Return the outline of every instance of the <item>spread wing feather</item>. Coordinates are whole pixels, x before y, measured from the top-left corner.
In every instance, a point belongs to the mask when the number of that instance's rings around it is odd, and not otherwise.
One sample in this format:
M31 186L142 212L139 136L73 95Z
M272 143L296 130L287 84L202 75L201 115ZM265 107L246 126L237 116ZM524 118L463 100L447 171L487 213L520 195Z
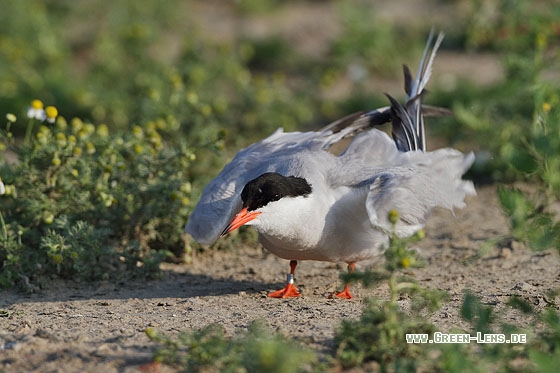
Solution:
M453 149L441 149L434 152L425 152L425 139L423 113L433 115L449 114L446 110L422 105L424 89L430 77L434 58L443 38L442 33L435 39L432 31L427 43L415 80L407 67L403 66L407 99L404 105L388 95L391 105L368 112L355 113L336 121L317 132L284 132L280 129L267 138L238 152L234 158L203 190L201 199L190 215L186 229L199 243L210 244L217 240L224 228L241 208L240 194L246 183L266 172L276 172L286 176L300 176L312 181L322 178L331 189L339 186L367 188L366 207L372 225L382 230L389 230L391 226L387 219L388 210L397 209L401 218L397 227L399 233L405 235L412 233L423 225L430 210L437 206L449 208L462 207L465 195L475 193L472 183L460 178L475 160L472 154L465 155ZM339 155L331 154L328 149L346 139L352 140ZM392 125L392 140L384 133L371 128L390 121Z

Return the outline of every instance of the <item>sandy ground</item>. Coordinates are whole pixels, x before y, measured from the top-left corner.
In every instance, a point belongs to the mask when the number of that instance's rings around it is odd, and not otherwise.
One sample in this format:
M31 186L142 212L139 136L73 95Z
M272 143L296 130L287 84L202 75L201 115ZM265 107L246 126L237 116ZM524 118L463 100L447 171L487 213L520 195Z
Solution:
M360 317L366 297L389 298L385 284L371 290L354 285L355 300L328 300L323 294L342 287L338 276L345 271L345 265L317 262L300 262L296 274L296 282L303 294L302 298L284 300L266 298L267 292L282 288L289 262L277 258L258 247L243 247L234 252L216 252L198 256L190 266L165 264L163 280L119 283L96 283L56 282L51 288L35 294L23 294L16 291L0 290L0 372L137 372L140 366L150 362L155 345L143 332L149 327L168 333L200 328L212 323L222 324L230 335L244 328L254 320L265 320L273 329L295 337L325 354L332 346L335 327L344 319ZM416 245L420 256L427 262L425 267L405 271L424 287L441 289L450 293L449 301L430 318L442 331L467 327L458 314L465 289L470 289L485 302L504 314L505 321L534 330L521 314L503 309L511 295L519 295L539 308L552 305L559 309L560 299L549 299L547 291L560 286L560 258L556 251L534 252L516 243L480 255L480 249L486 241L508 232L508 224L498 204L495 186L480 186L477 197L469 198L467 208L456 211L455 217L448 211L435 211L426 228L427 238ZM309 17L301 17L303 4L279 16L278 27L298 32L297 41L307 34L315 48L301 47L313 55L323 53L316 38L331 39L338 29L332 22L312 23ZM442 52L436 63L436 75L445 79L480 71L480 58L465 58ZM240 27L227 22L228 14L218 14L223 22L215 23L210 16L217 13L215 7L205 14L199 2L201 21L222 26L211 28L217 36L230 34L228 27ZM484 82L500 78L501 73L497 59L486 58ZM382 2L393 5L381 9L387 17L396 17L395 6L409 2L400 1ZM242 30L256 34L261 24L244 20ZM323 11L328 19L333 10L313 7L315 16ZM408 304L404 298L400 305L407 310ZM262 21L274 25L275 19ZM297 28L302 23L303 31Z
M303 294L302 298L282 300L266 298L267 292L281 287L288 267L287 261L279 259L257 247L245 247L236 252L216 252L199 257L189 266L165 265L163 280L146 282L81 284L73 282L59 282L46 291L27 295L13 291L0 291L0 371L13 372L35 371L40 372L135 372L143 364L150 362L155 344L148 339L143 330L149 327L168 333L200 328L211 323L223 325L229 334L245 328L254 320L265 320L273 329L294 337L326 354L332 346L334 331L342 319L360 317L366 297L389 298L386 285L371 290L354 285L355 300L328 300L323 294L341 287L339 276L345 266L319 262L301 262L296 273L296 282ZM426 229L427 238L417 244L420 257L426 260L426 267L405 271L423 286L447 291L451 298L430 319L442 330L467 327L458 314L464 291L470 289L497 310L501 310L511 295L519 295L533 304L538 309L553 303L559 308L560 300L547 298L546 291L560 286L560 259L556 251L534 252L516 244L496 249L480 256L479 248L489 239L508 232L508 225L498 205L494 186L478 187L478 196L469 199L467 208L456 211L455 217L448 211L435 211ZM507 322L533 329L519 312L503 311ZM400 302L406 310L407 300Z

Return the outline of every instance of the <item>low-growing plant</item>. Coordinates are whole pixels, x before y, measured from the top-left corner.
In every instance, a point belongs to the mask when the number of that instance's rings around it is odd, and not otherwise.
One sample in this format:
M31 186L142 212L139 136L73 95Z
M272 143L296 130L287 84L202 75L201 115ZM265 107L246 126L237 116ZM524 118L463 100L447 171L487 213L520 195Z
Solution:
M556 201L560 200L560 132L560 87L542 81L540 77L535 77L532 89L533 110L532 119L528 121L530 125L520 136L520 144L507 143L502 146L502 155L516 175L518 179L525 181L532 181L532 190L523 192L519 189L508 187L501 187L498 193L501 204L510 220L512 238L525 243L534 250L541 250L549 248L560 250L560 223L559 219L550 207ZM537 65L536 69L541 72L545 51L545 41L537 40L536 49L533 65Z
M560 351L560 314L551 306L542 313L537 313L526 300L513 296L507 305L530 316L527 325L543 324L543 331L538 333L525 328L513 326L505 322L501 312L496 312L491 306L485 305L476 295L466 291L461 308L461 316L469 325L468 330L454 330L447 332L453 334L467 334L471 337L471 342L455 343L407 343L405 333L426 334L430 340L435 340L436 326L421 318L414 318L405 314L390 302L383 304L369 303L360 319L352 322L344 321L336 335L337 348L336 353L336 361L344 367L372 367L371 362L377 363L381 371L433 371L456 372L555 372ZM488 340L488 334L500 335L504 342L478 342ZM521 335L525 336L526 340L519 340ZM512 339L513 334L518 336L516 340Z
M196 157L194 149L179 141L172 148L165 145L156 123L149 122L142 126L135 126L127 133L110 133L106 125L96 125L74 118L69 123L59 116L53 124L44 123L34 117L29 119L30 136L22 142L15 141L10 129L11 120L0 134L2 143L9 150L5 155L14 159L0 163L0 173L4 190L0 198L1 227L0 242L0 285L9 286L21 277L37 279L44 275L55 274L66 278L104 279L117 274L124 268L137 268L142 272L153 275L158 272L158 265L168 253L184 254L183 228L188 216L192 192L190 166Z
M463 344L443 344L434 346L438 351L438 358L434 363L435 369L452 372L484 372L488 371L509 372L553 372L557 370L557 363L560 356L560 314L552 306L539 313L525 300L515 296L510 299L508 306L530 316L531 320L527 322L528 326L542 325L542 332L537 333L526 328L512 326L504 321L501 312L497 312L490 306L483 304L481 300L471 292L466 291L461 309L461 317L470 324L469 334L473 338L484 339L487 334L500 334L507 343L482 343L474 342ZM511 338L515 335L524 335L526 339L520 342Z
M7 0L0 16L0 98L0 109L4 114L25 105L30 96L39 96L65 109L66 117L77 117L96 123L108 123L113 130L126 130L134 123L156 122L162 134L169 133L176 138L178 128L192 142L206 142L221 130L227 129L236 134L226 139L244 146L250 141L263 137L279 127L291 130L298 124L312 121L314 114L313 103L316 98L306 93L314 90L288 84L285 73L279 73L274 66L256 73L250 69L258 45L247 41L235 40L231 43L215 40L212 34L197 27L195 2L173 0L165 3L155 0L147 0L141 3L101 1L95 4L86 2L68 4L50 3L34 0L25 3L15 0ZM12 128L16 136L23 136L26 128L19 122ZM250 4L227 4L235 12ZM267 1L272 5L278 1Z
M349 74L350 78L357 81L365 79L370 71L387 71L400 75L401 64L394 61L404 59L405 62L408 58L403 57L403 51L412 52L410 50L420 45L411 42L411 36L415 34L413 25L409 25L405 28L400 29L396 26L391 26L389 21L377 16L378 9L376 4L368 1L358 1L350 3L338 3L337 7L342 25L342 34L331 43L329 51L332 66L345 69L350 69ZM395 48L395 45L400 45L400 48Z
M560 199L560 112L560 86L556 80L547 78L559 65L557 50L560 44L557 19L560 9L557 4L544 7L534 6L533 2L500 0L485 7L474 6L465 40L468 48L489 49L499 52L503 60L504 79L488 87L476 88L468 84L462 84L457 93L438 96L453 108L455 118L462 126L448 126L442 130L455 139L468 136L481 150L473 171L490 174L493 181L510 182L521 181L530 183L531 187L522 190L508 186L500 188L498 194L503 208L510 220L513 232L507 237L499 237L491 241L518 240L537 250L541 250L554 247L558 249L560 240L560 223L551 206Z
M560 250L560 222L553 212L548 211L548 205L543 201L542 196L530 196L518 189L507 187L503 187L497 190L500 202L511 224L511 232L501 240L512 239L526 244L531 248L535 250L542 250L553 248Z
M372 361L378 363L383 371L391 368L397 371L413 371L424 363L426 355L421 345L408 343L405 335L410 333L419 334L432 334L436 330L433 325L421 319L409 316L399 309L398 304L391 302L385 303L370 301L359 320L355 321L344 320L338 330L335 338L336 348L336 360L345 368L360 366Z
M359 281L368 286L387 280L391 296L389 301L369 300L360 320L344 320L336 332L335 339L336 362L345 368L370 366L372 362L378 364L380 371L448 371L452 372L481 371L539 371L548 368L559 353L560 337L559 313L551 307L541 315L524 299L517 297L511 298L507 305L533 317L533 321L526 325L533 325L537 322L543 322L548 328L539 335L528 332L520 327L515 327L503 321L503 317L491 307L483 304L479 298L467 291L461 307L461 317L471 325L467 331L454 330L449 333L469 334L474 338L490 333L502 333L508 341L512 334L526 334L529 339L521 344L511 343L479 343L475 342L458 344L440 343L409 343L406 334L424 334L433 340L438 328L418 313L423 308L434 312L446 297L445 293L424 289L414 282L399 275L400 269L421 265L407 246L423 236L422 232L410 238L400 238L393 234L385 254L386 262L382 268L344 276L346 280ZM411 306L415 316L409 315L400 309L398 301L405 294L411 295ZM398 214L392 211L389 218L396 222Z
M272 333L262 322L253 322L244 333L239 333L233 337L226 337L224 328L216 324L210 325L198 331L184 332L174 337L162 335L154 329L147 329L146 333L151 340L156 341L159 345L154 355L154 361L176 366L188 372L204 372L209 371L232 372L294 372L309 371L312 364L317 362L316 354L294 341L290 341L276 333Z
M434 326L418 317L410 316L400 310L398 302L399 297L407 295L411 296L413 308L417 312L424 308L432 311L439 308L440 303L445 297L445 293L421 288L417 283L400 275L399 271L405 268L416 267L421 265L414 252L407 247L410 243L415 242L424 237L424 232L420 231L408 238L402 238L397 236L393 227L388 246L384 254L386 262L382 268L342 276L347 281L360 281L366 286L375 285L382 281L388 281L390 293L390 300L386 302L370 300L360 319L355 321L344 320L337 332L335 339L337 360L346 368L361 365L370 361L376 361L384 372L391 367L397 371L404 370L408 371L416 369L426 356L424 350L421 345L407 343L406 334L431 334L436 330ZM392 210L389 214L389 219L394 225L398 220L398 212Z
M359 281L369 287L386 281L389 287L390 297L387 301L368 299L362 315L358 320L343 320L335 332L333 356L326 356L308 350L276 333L272 333L260 322L256 322L246 331L227 338L223 326L212 324L200 330L179 333L175 337L162 335L153 329L145 330L149 338L157 343L153 362L171 365L189 371L255 371L336 371L342 369L356 369L388 371L503 372L541 372L555 371L560 351L560 314L551 306L539 314L525 298L513 296L507 303L507 308L521 312L530 318L525 327L512 325L504 321L504 311L497 311L467 290L459 312L469 326L466 330L452 330L447 333L468 335L471 342L455 343L412 343L407 334L423 335L433 340L438 328L426 319L421 310L434 311L447 296L442 291L424 289L412 280L399 274L402 269L420 266L421 262L408 245L424 237L421 231L412 237L401 238L392 233L385 255L385 264L376 269L342 276L345 281ZM479 343L486 335L497 333L513 343ZM410 297L412 314L401 309L401 299ZM542 332L526 329L538 323L543 325ZM398 213L391 210L389 220L395 222L398 218ZM513 340L512 335L527 337L522 341Z

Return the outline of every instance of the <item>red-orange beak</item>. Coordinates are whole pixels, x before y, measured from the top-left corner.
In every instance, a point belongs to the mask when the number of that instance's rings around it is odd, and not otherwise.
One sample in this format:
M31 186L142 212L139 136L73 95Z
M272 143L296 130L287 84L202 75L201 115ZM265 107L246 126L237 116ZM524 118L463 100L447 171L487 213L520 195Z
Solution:
M235 217L227 227L223 231L220 236L223 236L238 228L247 223L255 219L261 212L254 211L248 212L247 208L243 208Z

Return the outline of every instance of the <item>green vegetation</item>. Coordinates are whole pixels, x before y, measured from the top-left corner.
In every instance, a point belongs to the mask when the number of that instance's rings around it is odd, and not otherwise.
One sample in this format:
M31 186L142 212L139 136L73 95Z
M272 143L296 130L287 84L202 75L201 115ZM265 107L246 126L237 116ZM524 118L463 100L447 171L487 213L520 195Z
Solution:
M226 338L224 329L218 325L211 325L199 331L182 333L175 337L163 336L153 329L145 330L148 337L160 345L154 356L155 361L177 366L189 372L204 372L210 369L222 372L237 372L241 371L254 372L291 372L304 371L313 363L317 363L316 356L312 351L300 344L291 342L278 334L274 334L262 323L256 322L249 326L247 331L232 338Z
M127 269L152 276L157 274L159 263L169 253L181 254L186 248L182 237L183 221L187 218L192 190L189 173L190 166L195 159L194 150L179 142L176 147L164 147L156 125L135 126L130 133L112 135L106 125L95 126L75 118L69 124L60 116L52 125L33 126L39 119L29 119L28 128L38 127L34 134L19 145L10 131L0 133L0 137L17 161L5 163L1 169L4 190L2 201L0 234L2 271L0 275L0 285L7 287L25 278L25 283L41 281L44 275L55 274L67 278L79 278L87 280L108 279Z
M535 250L542 250L553 247L560 251L560 221L550 209L551 205L560 199L560 87L559 81L546 77L559 67L558 49L560 38L557 19L560 14L560 8L554 6L546 11L532 8L530 2L501 1L499 19L491 26L473 27L469 37L472 45L495 49L504 56L505 82L491 89L489 98L492 106L478 100L473 109L467 110L468 102L456 109L458 119L477 134L476 141L495 156L491 172L498 181L522 181L531 183L533 192L527 193L507 185L499 189L499 197L505 212L510 218L512 229L512 239L525 243ZM483 13L472 19L477 26L484 17Z
M414 370L416 360L421 356L422 350L421 345L407 343L406 334L431 334L435 331L435 327L420 318L410 317L400 310L397 301L400 296L407 295L411 296L412 309L417 313L425 309L432 311L437 310L445 296L442 292L423 289L412 280L399 276L399 271L404 268L417 267L421 264L416 261L415 253L407 248L408 244L422 239L425 233L421 232L407 239L402 239L393 234L388 248L384 253L386 262L382 269L344 276L346 280L363 282L365 286L372 286L387 280L391 296L389 302L382 302L370 300L359 321L343 321L335 338L337 361L345 368L360 366L369 361L376 361L384 371L387 367L394 366L395 370ZM389 213L389 219L395 224L398 220L398 213L394 210Z
M415 61L428 30L422 26L399 27L379 19L371 3L359 1L334 4L342 27L320 57L303 55L283 36L214 38L194 20L198 2L148 0L140 2L6 0L0 14L0 228L0 287L21 286L29 292L49 283L54 276L75 280L115 280L121 276L158 277L160 263L167 258L187 260L193 248L184 243L183 228L203 186L236 149L263 137L280 126L288 130L312 128L353 111L387 104L381 92L373 92L367 83L371 73L397 78L401 62ZM536 250L560 249L560 221L552 206L560 199L560 85L558 81L560 37L560 6L543 1L477 1L449 32L443 48L493 53L503 61L504 79L482 87L463 81L445 89L433 86L427 103L451 108L456 116L440 120L429 131L460 147L479 151L472 177L500 184L499 199L512 226L508 237L496 237L492 242L517 240ZM228 338L219 326L164 337L152 329L147 334L160 346L155 359L191 371L225 370L238 371L318 371L356 367L396 371L555 371L560 357L560 316L553 306L539 313L521 299L513 298L509 305L544 326L537 335L505 324L502 315L468 292L465 296L461 315L470 326L464 333L528 333L527 344L406 344L405 333L428 333L432 338L437 329L425 316L445 300L445 295L424 289L401 275L401 269L422 264L407 247L409 241L392 238L385 267L347 277L370 286L387 281L392 292L390 301L369 301L360 320L343 322L337 329L335 350L328 356L319 355L256 324L243 333ZM265 16L283 8L284 1L250 1L232 2L230 10L241 24L245 17ZM396 300L400 296L411 297L412 312L403 312ZM342 85L347 94L331 94Z
M447 334L459 334L484 341L485 336L499 334L512 343L438 343L438 328L427 320L425 314L421 315L421 310L436 311L447 296L442 292L425 289L400 274L402 269L418 265L413 251L406 248L408 244L422 238L420 234L408 239L400 239L394 235L385 254L386 264L377 270L343 276L345 280L358 281L369 287L387 280L392 298L388 301L369 300L359 320L345 320L336 330L334 350L327 356L309 351L298 342L288 341L278 334L273 334L260 323L255 323L245 332L238 332L234 337L226 337L223 328L218 325L211 325L199 331L184 332L175 337L162 335L152 328L145 331L148 337L159 344L154 356L154 362L171 365L189 372L202 372L208 369L220 371L274 372L331 371L361 367L367 370L387 372L443 371L448 372L554 372L560 353L560 314L552 307L538 314L529 303L519 297L512 297L508 303L508 307L532 317L529 325L541 324L544 330L537 335L504 322L503 311L495 312L492 307L483 304L479 298L469 292L465 293L460 315L469 325L468 330L454 330ZM423 334L436 343L408 343L406 334ZM410 297L413 315L400 310L397 300L404 296ZM522 334L526 335L526 341L511 339Z
M345 368L360 366L371 366L372 361L382 371L443 371L447 372L498 371L554 371L553 363L560 355L560 315L552 306L540 315L523 299L512 297L508 305L520 312L531 315L534 319L532 323L543 322L545 331L538 335L533 335L529 332L507 324L500 313L493 311L492 307L483 305L480 300L470 292L465 293L461 310L461 316L471 327L466 330L453 330L450 334L461 334L479 338L487 334L503 334L506 340L510 340L513 334L527 334L528 338L527 343L461 343L457 344L443 343L407 343L406 334L427 334L428 338L437 341L435 334L439 329L420 315L420 310L435 311L446 296L440 292L424 289L409 280L400 278L399 270L407 267L414 253L406 248L406 244L418 238L405 240L393 236L385 254L387 261L383 270L356 274L353 278L368 286L387 279L392 296L388 302L370 301L359 320L355 321L343 321L337 332L335 339L337 345L335 353L336 363ZM408 294L412 305L413 316L401 311L397 303L397 295Z

